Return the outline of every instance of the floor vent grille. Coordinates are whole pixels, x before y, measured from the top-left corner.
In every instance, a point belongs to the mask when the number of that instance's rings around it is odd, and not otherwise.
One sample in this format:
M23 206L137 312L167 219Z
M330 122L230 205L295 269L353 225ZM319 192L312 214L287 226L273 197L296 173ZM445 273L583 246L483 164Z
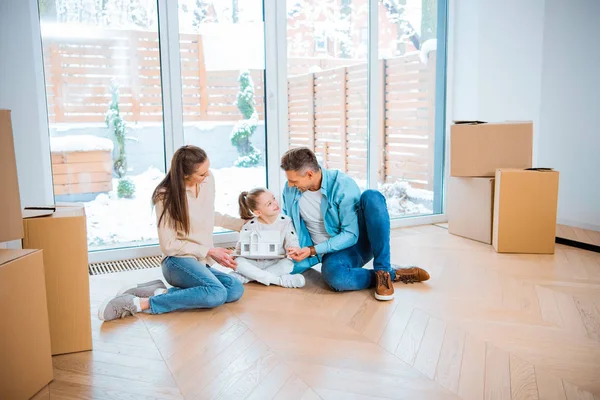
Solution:
M160 267L162 258L161 256L153 256L151 257L147 257L104 262L90 263L89 266L89 275L99 275L144 269Z

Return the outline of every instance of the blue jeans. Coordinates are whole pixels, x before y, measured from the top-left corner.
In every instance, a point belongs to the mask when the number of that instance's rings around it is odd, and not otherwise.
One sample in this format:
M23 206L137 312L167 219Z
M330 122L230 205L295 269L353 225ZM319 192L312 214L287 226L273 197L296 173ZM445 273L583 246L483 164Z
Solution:
M244 290L242 283L237 279L226 274L211 268L193 258L183 257L166 257L162 262L162 272L167 282L174 287L169 289L167 293L151 297L149 301L150 305L150 311L154 314L160 314L178 310L205 308L213 308L229 302L235 302L242 297Z
M335 291L347 291L360 290L375 286L375 271L382 270L390 272L392 279L395 279L395 271L391 268L390 259L390 220L385 198L378 190L367 190L361 194L358 210L359 236L357 243L353 246L340 251L326 254L322 257L322 266L321 270L324 281ZM374 270L369 270L362 267L374 258Z

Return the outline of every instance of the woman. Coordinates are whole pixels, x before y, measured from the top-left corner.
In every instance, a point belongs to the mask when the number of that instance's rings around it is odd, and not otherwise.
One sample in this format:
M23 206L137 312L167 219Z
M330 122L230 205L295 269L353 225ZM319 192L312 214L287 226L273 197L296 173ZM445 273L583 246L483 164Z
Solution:
M211 308L240 299L244 291L240 280L209 267L216 261L223 266L235 269L237 263L231 255L232 251L227 249L214 247L212 236L214 225L239 231L246 221L214 212L215 188L214 179L210 172L210 162L205 151L195 146L188 145L177 150L174 154L169 172L153 193L152 202L156 211L159 241L161 250L166 257L162 261L162 271L166 281L174 287L168 290L160 279L121 290L116 297L107 300L99 308L98 315L100 320L109 321L142 311L158 314L184 309Z

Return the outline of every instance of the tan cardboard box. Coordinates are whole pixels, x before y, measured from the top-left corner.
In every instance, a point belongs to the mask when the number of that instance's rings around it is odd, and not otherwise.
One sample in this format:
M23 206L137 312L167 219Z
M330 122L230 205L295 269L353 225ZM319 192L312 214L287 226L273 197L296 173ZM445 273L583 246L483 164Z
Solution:
M450 161L451 177L494 177L497 168L530 168L532 164L533 132L533 122L483 123L476 121L474 122L457 122L451 126L450 151Z
M53 372L47 310L43 258L41 250L12 250L0 249L0 395L0 399L29 399L53 379Z
M559 172L515 169L498 169L496 173L494 208L493 246L496 251L502 253L520 253L553 254L555 249L556 226L558 198Z
M53 355L83 351L92 349L88 262L85 209L80 204L71 206L57 206L55 212L45 216L37 216L41 212L24 210L23 215L24 234L23 248L43 248L49 321Z
M488 244L492 244L492 234L494 187L494 178L467 178L451 177L449 181L447 199L448 229L450 233Z
M14 145L13 134L11 120L11 112L8 110L0 109L0 187L3 191L0 195L0 242L18 240L23 237L23 228L21 218L21 208Z

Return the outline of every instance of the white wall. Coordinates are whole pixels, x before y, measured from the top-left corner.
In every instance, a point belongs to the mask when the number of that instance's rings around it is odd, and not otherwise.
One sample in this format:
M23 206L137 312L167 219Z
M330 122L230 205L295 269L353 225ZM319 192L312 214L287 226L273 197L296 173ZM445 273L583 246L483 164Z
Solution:
M600 119L600 32L600 0L546 0L543 57L540 123L540 136L537 148L539 165L554 167L561 172L559 195L559 222L572 226L600 230Z
M493 0L453 0L454 20L452 50L452 119L477 119L489 121L516 120L532 120L534 124L534 166L553 167L561 172L558 222L600 230L600 180L599 176L600 131L591 116L600 112L600 43L600 24L596 23L600 10L600 0L573 0L568 2L557 0L508 0L501 2Z
M33 0L0 0L0 108L10 109L12 113L12 121L18 174L22 206L38 205L52 203L53 198L46 104L44 88L40 33L37 12L37 2Z

